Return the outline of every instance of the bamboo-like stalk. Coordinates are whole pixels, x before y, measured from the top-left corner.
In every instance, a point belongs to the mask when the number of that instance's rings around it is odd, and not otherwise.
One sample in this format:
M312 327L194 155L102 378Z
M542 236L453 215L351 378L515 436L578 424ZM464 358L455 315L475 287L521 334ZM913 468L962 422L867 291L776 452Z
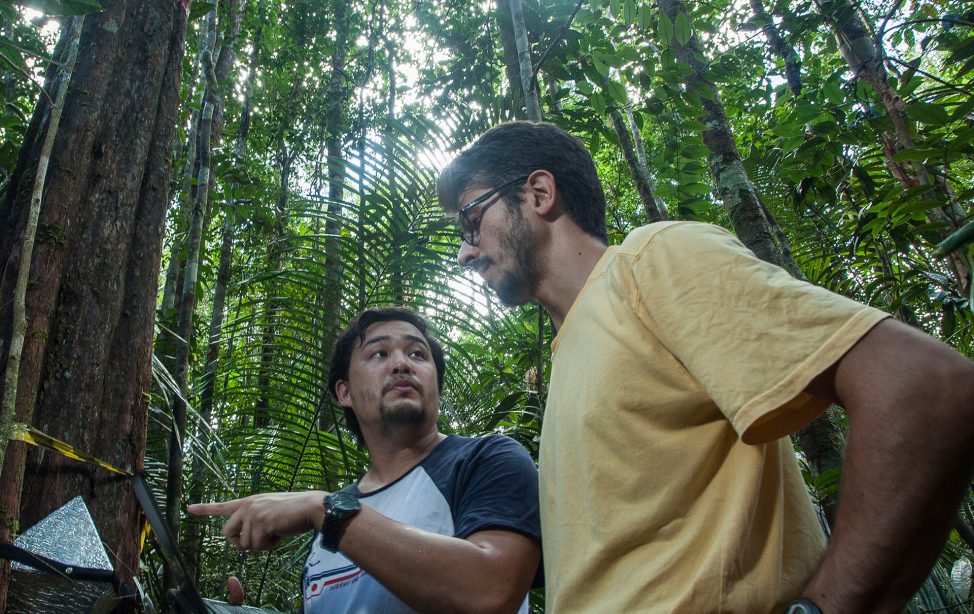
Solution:
M210 168L210 139L217 87L214 63L214 51L220 43L215 10L209 15L208 32L205 50L202 54L202 72L205 78L203 107L200 112L197 151L199 166L189 234L187 241L187 254L178 318L175 374L180 394L176 395L173 402L168 453L168 472L166 506L167 519L175 535L179 535L183 481L183 451L182 446L186 433L187 400L190 394L188 381L193 317L195 312L196 296L203 227L207 216ZM166 586L170 587L172 573L166 573Z
M512 21L517 49L521 87L523 94L524 105L528 120L541 121L543 117L536 90L533 83L533 69L531 61L530 52L524 20L521 0L509 0Z

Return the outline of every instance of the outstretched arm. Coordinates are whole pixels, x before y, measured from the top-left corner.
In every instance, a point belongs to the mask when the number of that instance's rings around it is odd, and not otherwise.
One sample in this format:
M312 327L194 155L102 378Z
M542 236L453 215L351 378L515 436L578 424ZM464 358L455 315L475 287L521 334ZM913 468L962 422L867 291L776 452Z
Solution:
M530 587L540 559L540 546L531 539L514 531L490 530L477 532L464 539L435 534L398 523L363 504L362 511L346 525L340 543L341 552L369 573L406 604L419 611L458 612L515 612ZM188 510L192 514L228 516L222 532L230 542L241 549L264 549L273 547L284 537L318 529L324 518L323 498L327 493L319 491L300 493L267 493L221 503L191 505Z
M902 608L926 577L943 546L968 483L974 462L974 364L929 336L897 322L887 319L867 334L839 362L812 383L807 391L838 403L847 409L850 425L836 524L822 563L804 591L826 614L850 612L902 612Z

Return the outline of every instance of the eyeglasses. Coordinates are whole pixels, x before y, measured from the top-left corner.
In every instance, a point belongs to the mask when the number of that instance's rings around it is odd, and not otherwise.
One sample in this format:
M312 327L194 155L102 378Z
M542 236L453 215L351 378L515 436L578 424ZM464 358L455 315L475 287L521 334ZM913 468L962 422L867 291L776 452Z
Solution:
M503 189L517 183L526 181L530 176L522 176L504 183L490 191L475 199L466 205L460 208L458 216L459 226L459 235L463 241L467 242L470 246L475 247L479 244L479 231L482 218L487 209L500 199L499 195L491 201L491 198L498 194ZM486 202L487 203L481 210L480 215L474 220L470 219L469 213L472 209Z

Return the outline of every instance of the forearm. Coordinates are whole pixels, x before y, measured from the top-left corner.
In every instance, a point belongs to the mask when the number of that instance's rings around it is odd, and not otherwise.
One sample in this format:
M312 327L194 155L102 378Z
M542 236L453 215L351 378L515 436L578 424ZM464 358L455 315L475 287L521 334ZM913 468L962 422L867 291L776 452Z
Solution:
M883 441L870 444L851 437L847 450L837 520L822 564L804 592L828 614L850 612L899 612L926 576L939 554L956 514L958 502L966 488L970 467L969 456L949 454L937 448L931 449L919 444L929 441L922 433L906 434L896 439L886 431ZM918 468L935 466L948 468L941 475L934 475ZM887 464L876 464L872 458L881 456L889 459Z
M435 534L398 523L364 505L362 511L346 527L340 542L340 551L365 570L406 604L419 611L454 612L513 612L519 607L529 587L540 556L539 548L531 542L527 554L533 562L512 565L498 554L506 546L523 549L528 538L507 531L490 531L490 542L481 543Z
M974 455L974 371L969 361L922 334L887 320L848 353L835 372L833 397L846 407L851 424L838 511L830 543L820 567L807 586L804 594L820 605L825 613L900 611L927 574L941 550L970 477Z

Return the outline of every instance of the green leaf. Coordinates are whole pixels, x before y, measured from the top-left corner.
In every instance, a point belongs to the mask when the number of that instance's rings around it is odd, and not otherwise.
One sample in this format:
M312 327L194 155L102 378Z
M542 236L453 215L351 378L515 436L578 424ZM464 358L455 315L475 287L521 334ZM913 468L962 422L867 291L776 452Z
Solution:
M692 35L692 30L689 18L685 12L681 11L677 15L675 23L675 35L678 42L682 45L686 45L689 41Z
M775 135L783 137L791 137L800 135L804 135L804 129L802 124L798 121L788 121L774 127L771 131Z
M610 81L607 85L607 91L609 95L614 101L620 105L625 105L628 101L627 93L623 85L614 81Z
M951 54L944 62L944 66L948 66L956 63L974 55L974 36L960 43L956 46Z
M664 14L660 13L657 26L659 37L663 43L669 44L672 40L674 35L674 23Z
M20 51L5 37L0 37L0 58L5 61L0 64L7 63L24 73L30 73L29 69Z
M608 65L603 62L597 57L592 58L593 65L601 77L608 78L609 74L609 69Z
M934 103L918 102L914 102L907 105L906 110L906 114L913 119L922 123L930 125L944 125L950 122L949 114L943 106Z
M8 129L14 127L24 125L20 118L15 115L7 115L5 116L0 116L0 129Z
M652 12L647 4L643 4L638 7L638 24L641 29L647 30L651 28L652 22Z
M690 89L695 94L704 99L713 101L715 98L715 93L713 87L706 83L697 81L692 83Z
M690 195L700 197L705 196L711 193L710 187L704 184L696 182L683 184L680 185L680 191Z
M216 8L216 4L213 2L205 0L194 0L191 5L190 12L187 19L191 22L208 14Z
M621 0L609 0L609 6L611 15L616 19L620 18L622 14L622 4Z
M789 152L797 150L800 146L804 144L806 140L804 134L801 134L785 138L780 146L783 152Z
M823 91L828 99L833 105L838 106L845 102L845 97L840 87L836 84L830 81L823 86Z
M970 71L974 70L974 58L970 58L958 71L956 76L958 77L966 75Z
M633 0L625 0L623 8L623 18L626 23L630 25L635 24L637 17L637 9L635 4Z
M871 197L875 192L875 183L874 181L865 168L858 164L855 164L852 169L853 174L859 181L861 187L866 195Z
M906 148L898 152L892 157L893 161L899 162L908 161L924 161L932 157L936 158L942 155L941 149L926 147L914 147L912 148Z
M606 102L603 96L598 92L594 92L590 99L594 109L596 113L601 114L605 113L607 107Z
M951 117L952 121L957 121L966 118L969 113L974 110L974 98L972 98L954 108Z

